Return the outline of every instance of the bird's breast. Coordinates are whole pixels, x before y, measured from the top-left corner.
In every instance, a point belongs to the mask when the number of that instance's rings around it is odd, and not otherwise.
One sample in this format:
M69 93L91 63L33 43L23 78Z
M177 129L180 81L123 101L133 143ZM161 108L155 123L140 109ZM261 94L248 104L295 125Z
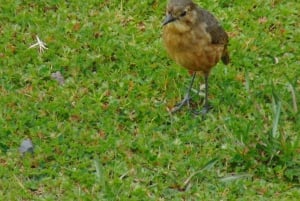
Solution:
M200 27L188 30L182 32L182 29L178 29L177 26L165 26L163 32L163 38L164 44L169 55L173 59L180 65L181 65L189 70L196 71L202 71L206 72L219 61L222 54L222 47L211 44L211 39L209 34L208 34Z

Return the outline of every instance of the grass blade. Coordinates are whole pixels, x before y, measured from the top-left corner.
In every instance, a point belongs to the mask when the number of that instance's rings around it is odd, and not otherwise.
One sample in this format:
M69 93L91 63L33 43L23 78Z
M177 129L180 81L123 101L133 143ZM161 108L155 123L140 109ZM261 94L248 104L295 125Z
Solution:
M229 182L230 182L241 179L245 178L249 178L253 176L250 174L248 174L244 173L246 174L241 174L231 175L224 177L219 180L222 182L226 182L224 183Z
M292 85L293 84L289 84L288 86L291 92L292 99L293 103L293 108L295 113L297 113L298 112L297 101L294 88Z
M281 102L279 101L275 102L277 101L273 101L274 107L274 116L272 130L272 134L273 138L277 138L279 134L278 131L278 127L280 115L281 109Z
M216 163L218 160L218 158L215 158L211 160L203 166L203 168L195 172L188 177L185 181L182 186L182 189L186 189L186 188L190 182L193 177L198 174L206 170L208 170L212 168Z
M100 184L103 188L104 190L105 188L105 180L104 176L103 169L102 165L98 159L95 159L94 162L95 167L96 171L95 177L96 175L96 181L100 183Z
M274 118L273 119L272 132L272 136L273 138L277 138L279 136L278 129L279 120L280 116L281 108L281 103L280 99L276 93L275 91L274 84L272 86L272 93L273 97L272 100L273 110L273 114Z

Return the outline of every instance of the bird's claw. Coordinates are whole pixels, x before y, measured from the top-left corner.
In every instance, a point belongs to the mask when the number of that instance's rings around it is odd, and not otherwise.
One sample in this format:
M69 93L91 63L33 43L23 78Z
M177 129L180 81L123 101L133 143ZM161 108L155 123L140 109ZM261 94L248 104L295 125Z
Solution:
M205 105L200 111L198 110L192 110L192 113L195 115L200 115L204 117L205 117L208 112L213 108L210 104L205 104Z
M186 95L183 100L175 105L173 109L172 107L171 113L174 113L180 110L183 106L188 105L189 107L190 103L190 99L191 99L189 95Z

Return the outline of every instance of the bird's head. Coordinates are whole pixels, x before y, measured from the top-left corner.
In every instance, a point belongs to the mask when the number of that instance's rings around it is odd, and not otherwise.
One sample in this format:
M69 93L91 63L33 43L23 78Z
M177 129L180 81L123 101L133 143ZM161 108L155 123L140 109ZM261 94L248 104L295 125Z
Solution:
M178 25L183 24L181 25L188 24L193 24L196 20L197 16L196 9L196 5L190 0L170 0L167 6L166 15L166 16L163 22L163 26L167 25L168 24L173 23Z

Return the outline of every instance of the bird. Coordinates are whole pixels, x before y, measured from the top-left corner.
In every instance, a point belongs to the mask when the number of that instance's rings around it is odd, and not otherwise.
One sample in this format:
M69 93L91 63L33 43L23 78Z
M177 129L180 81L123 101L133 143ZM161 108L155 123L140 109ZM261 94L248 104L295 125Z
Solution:
M186 93L182 101L175 105L170 112L174 113L180 110L183 106L188 105L189 107L191 97L190 93L197 73L199 72L204 75L205 87L205 97L203 109L199 111L194 111L194 113L199 114L206 115L212 107L211 106L208 99L208 93L209 89L208 80L211 70L221 59L224 64L229 64L230 60L228 48L229 39L228 35L213 14L199 6L191 0L168 0L165 19L162 24L163 30L162 37L165 48L170 57L178 64L187 69L192 76L192 78Z

